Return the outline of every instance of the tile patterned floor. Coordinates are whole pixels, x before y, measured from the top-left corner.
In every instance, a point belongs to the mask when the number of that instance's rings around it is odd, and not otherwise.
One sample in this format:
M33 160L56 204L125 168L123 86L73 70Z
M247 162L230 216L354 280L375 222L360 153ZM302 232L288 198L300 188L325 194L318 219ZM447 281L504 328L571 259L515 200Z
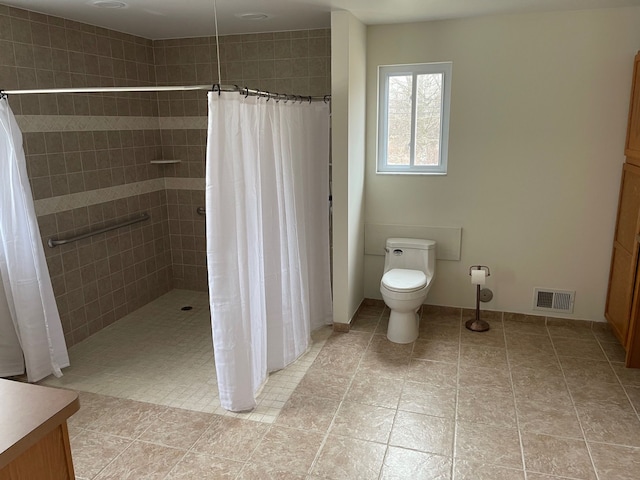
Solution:
M384 335L388 318L382 308L373 306L363 309L349 334L332 334L272 424L90 393L81 393L82 409L69 420L77 478L88 479L413 479L628 480L640 478L640 371L623 368L621 348L605 328L592 328L589 323L540 322L525 316L483 314L493 328L482 334L468 332L462 324L470 312L434 307L425 310L419 339L411 345L390 344Z
M313 333L314 344L306 354L288 368L272 374L257 399L258 405L251 413L231 413L220 407L212 345L207 293L183 290L173 290L69 349L71 367L64 369L62 378L48 377L41 384L101 394L160 405L272 423L314 360L331 331L330 326ZM184 306L191 306L190 310L182 311Z

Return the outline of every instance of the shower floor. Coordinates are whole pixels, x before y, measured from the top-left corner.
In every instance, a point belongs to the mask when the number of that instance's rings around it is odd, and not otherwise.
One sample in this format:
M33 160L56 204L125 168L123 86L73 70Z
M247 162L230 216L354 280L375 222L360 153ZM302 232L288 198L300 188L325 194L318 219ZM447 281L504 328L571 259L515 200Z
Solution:
M327 325L312 334L313 344L309 351L293 364L280 371L272 373L257 399L257 407L249 413L232 413L220 407L212 344L207 293L182 290L173 290L123 318L69 349L70 367L63 370L63 378L47 377L41 384L118 397L172 407L236 417L267 423L272 423L318 354L331 330ZM185 306L192 306L190 310L180 310Z

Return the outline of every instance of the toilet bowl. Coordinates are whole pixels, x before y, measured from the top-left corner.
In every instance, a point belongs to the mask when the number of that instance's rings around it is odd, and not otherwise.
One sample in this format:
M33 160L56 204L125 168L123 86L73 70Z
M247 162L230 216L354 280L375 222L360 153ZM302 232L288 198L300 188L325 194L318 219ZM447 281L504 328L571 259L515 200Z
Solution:
M385 269L380 285L380 289L384 302L390 310L389 326L387 332L387 338L394 343L406 344L415 341L419 332L419 320L418 311L426 299L435 275L435 250L436 242L431 240L399 238L391 238L386 241L385 256Z

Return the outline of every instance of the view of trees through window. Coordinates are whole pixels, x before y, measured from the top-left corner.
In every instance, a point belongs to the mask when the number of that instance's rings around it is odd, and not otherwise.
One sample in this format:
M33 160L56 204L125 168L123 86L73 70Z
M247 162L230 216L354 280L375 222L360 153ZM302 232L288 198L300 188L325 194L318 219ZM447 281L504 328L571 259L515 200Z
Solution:
M388 165L438 165L440 157L440 147L443 81L444 75L441 73L425 74L393 75L389 77L388 104L388 124L387 153L386 160ZM412 100L415 82L416 99L415 104ZM415 146L414 157L412 162L412 139ZM413 124L416 131L411 132ZM415 114L415 124L412 118Z

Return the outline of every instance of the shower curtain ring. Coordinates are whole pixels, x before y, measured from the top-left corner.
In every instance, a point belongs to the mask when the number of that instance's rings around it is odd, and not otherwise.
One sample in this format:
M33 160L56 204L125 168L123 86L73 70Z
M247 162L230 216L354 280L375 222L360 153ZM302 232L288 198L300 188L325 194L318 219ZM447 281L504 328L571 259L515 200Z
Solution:
M265 93L267 94L265 95L267 98L267 102L271 99L271 95L270 92L266 91Z
M216 89L220 97L221 91L220 84L214 84L212 87L212 92L216 92Z
M2 90L0 90L0 99L4 99L3 100L8 98L8 95Z
M325 95L323 98L324 103L329 103L330 101L330 95Z
M245 97L246 99L249 95L249 91L248 87L245 86L244 90L245 92Z

